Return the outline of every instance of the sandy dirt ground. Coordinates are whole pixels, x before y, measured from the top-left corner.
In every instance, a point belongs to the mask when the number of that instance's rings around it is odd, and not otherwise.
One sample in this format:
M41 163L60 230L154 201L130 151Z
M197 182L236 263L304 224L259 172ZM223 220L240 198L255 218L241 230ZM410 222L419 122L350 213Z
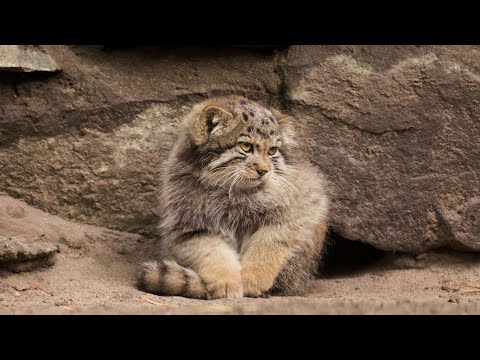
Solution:
M335 246L328 247L324 275L318 279L312 292L306 297L283 297L206 300L196 300L179 297L163 297L139 291L135 285L135 276L139 262L155 258L157 246L155 240L136 235L68 221L34 208L19 200L0 196L0 258L4 261L11 250L19 251L17 261L29 254L38 253L37 249L57 248L52 260L53 266L40 268L32 271L15 272L29 267L0 268L0 314L480 314L480 254L433 252L414 257L398 254L366 252L357 242L348 242L350 251L346 253L339 240L332 240ZM25 243L24 247L11 247L15 243Z
M109 241L102 244L92 244L88 250L65 249L56 255L55 266L30 272L15 273L0 271L0 314L7 314L480 314L480 256L472 254L453 254L431 253L416 260L401 261L397 258L383 259L360 270L319 278L312 293L306 297L277 297L254 299L195 300L178 297L163 297L138 291L135 287L135 273L138 262L148 257L148 244L134 244L130 247L115 248Z

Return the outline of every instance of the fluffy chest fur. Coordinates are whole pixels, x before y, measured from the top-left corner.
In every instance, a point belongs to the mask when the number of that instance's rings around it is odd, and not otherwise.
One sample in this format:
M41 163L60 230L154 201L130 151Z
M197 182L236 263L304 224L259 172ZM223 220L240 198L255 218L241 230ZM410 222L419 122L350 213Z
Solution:
M178 164L169 174L165 176L163 196L163 213L164 219L162 223L164 231L171 232L180 232L184 233L204 230L222 233L239 240L246 234L261 225L280 221L286 210L287 204L284 199L279 199L279 195L274 188L266 187L239 192L230 192L225 188L216 188L205 186L195 176L187 164Z
M164 166L162 178L161 212L163 219L160 227L164 236L183 236L183 234L206 231L223 234L237 241L260 226L281 222L299 191L295 184L297 159L293 128L291 121L286 120L286 116L273 109L268 109L254 102L242 98L229 97L217 99L194 109L185 121L176 144Z

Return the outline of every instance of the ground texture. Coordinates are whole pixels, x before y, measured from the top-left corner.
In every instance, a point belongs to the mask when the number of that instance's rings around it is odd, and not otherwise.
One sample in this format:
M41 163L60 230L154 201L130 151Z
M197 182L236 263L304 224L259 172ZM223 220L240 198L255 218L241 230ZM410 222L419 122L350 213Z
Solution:
M186 299L179 297L163 297L141 292L136 289L134 280L137 263L146 256L144 251L115 250L115 246L106 243L94 245L81 255L78 250L57 254L55 266L30 272L14 273L3 271L0 280L0 313L5 314L480 314L480 267L477 255L453 255L433 253L421 259L401 262L397 259L382 261L360 270L317 280L313 291L308 297L285 297L229 299L206 301ZM139 242L134 245L141 248L143 243Z

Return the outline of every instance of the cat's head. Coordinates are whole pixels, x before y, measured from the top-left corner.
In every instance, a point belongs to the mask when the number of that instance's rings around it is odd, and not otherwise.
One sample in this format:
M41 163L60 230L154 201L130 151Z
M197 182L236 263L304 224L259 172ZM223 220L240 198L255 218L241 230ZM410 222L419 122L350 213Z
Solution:
M198 157L200 179L205 185L220 187L235 191L258 188L270 182L278 182L280 187L283 175L290 170L289 163L290 159L289 154L296 145L292 122L292 118L274 109L269 109L255 102L239 96L227 96L208 100L195 106L186 121L188 138Z

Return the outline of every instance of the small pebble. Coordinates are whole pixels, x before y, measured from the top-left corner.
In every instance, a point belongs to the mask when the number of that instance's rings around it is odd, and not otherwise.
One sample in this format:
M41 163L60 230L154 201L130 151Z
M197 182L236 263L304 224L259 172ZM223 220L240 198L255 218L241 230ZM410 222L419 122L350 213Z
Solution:
M455 295L453 296L451 296L448 300L449 303L459 303L460 301L459 297Z
M25 282L22 282L14 285L13 284L13 288L18 291L24 291L29 289L31 285Z

